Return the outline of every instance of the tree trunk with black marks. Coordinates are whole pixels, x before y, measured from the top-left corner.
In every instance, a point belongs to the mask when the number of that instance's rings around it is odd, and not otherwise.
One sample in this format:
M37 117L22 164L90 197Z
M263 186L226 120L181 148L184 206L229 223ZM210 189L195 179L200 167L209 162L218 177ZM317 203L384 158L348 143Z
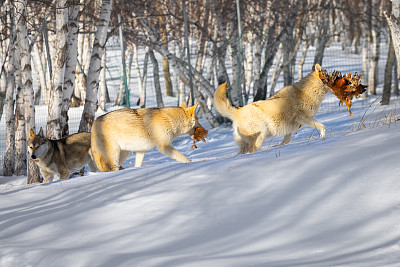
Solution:
M108 26L110 18L112 4L112 0L103 0L101 5L101 9L93 46L89 70L87 78L86 87L86 96L84 108L81 119L79 128L79 132L89 132L92 124L95 117L95 113L97 106L97 98L99 83L99 76L101 68L101 60L102 56L105 46L107 35Z
M46 135L48 138L59 139L62 137L61 126L61 117L65 70L67 48L68 28L68 10L66 6L67 0L61 0L57 2L56 15L56 39L55 60L53 65L52 86L50 93L50 100L48 108L48 119L46 129Z

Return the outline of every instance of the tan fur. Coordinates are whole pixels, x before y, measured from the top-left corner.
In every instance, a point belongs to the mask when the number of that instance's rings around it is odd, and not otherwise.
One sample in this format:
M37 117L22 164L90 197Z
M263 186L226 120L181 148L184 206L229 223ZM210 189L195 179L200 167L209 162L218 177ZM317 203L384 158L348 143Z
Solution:
M37 135L31 128L30 137L27 143L28 150L28 154L31 158L38 166L43 177L43 182L49 182L53 181L55 173L59 175L61 179L67 179L72 172L76 172L86 165L88 165L92 171L98 171L94 164L91 157L91 151L90 147L91 143L90 133L86 132L73 134L58 140L52 140L44 137L42 127Z
M184 134L188 134L193 138L196 127L203 127L199 124L195 113L196 105L190 108L186 108L186 103L179 107L153 108L132 109L126 108L110 112L97 118L93 124L91 131L92 135L91 139L92 143L92 147L93 159L100 171L112 171L119 170L122 163L127 157L131 151L136 153L135 167L141 167L146 150L157 147L160 152L182 163L191 161L172 147L172 141L177 137Z
M314 117L317 113L324 96L332 90L323 84L317 74L323 69L317 63L310 74L299 81L282 89L273 96L266 100L254 102L238 109L232 105L226 95L226 83L219 86L216 91L214 97L214 104L218 112L231 119L233 123L234 135L236 141L240 147L240 153L250 153L260 149L263 143L267 138L275 136L284 136L283 144L289 143L293 132L297 131L301 126L309 126L318 129L321 133L321 137L325 136L325 126L321 123L315 120Z

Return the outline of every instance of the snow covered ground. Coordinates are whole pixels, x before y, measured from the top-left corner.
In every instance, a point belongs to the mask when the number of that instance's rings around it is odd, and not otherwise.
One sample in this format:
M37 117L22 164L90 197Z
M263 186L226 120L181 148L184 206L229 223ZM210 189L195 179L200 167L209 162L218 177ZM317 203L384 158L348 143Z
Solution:
M206 143L199 142L197 151L191 149L192 142L188 136L179 137L174 144L177 149L192 159L193 163L181 164L153 150L146 154L142 168L134 168L134 154L124 164L125 170L108 173L89 173L85 176L44 184L26 185L26 177L0 177L0 266L174 266L387 266L400 266L400 121L399 100L388 107L380 107L376 101L369 104L356 102L352 110L354 115L350 118L345 107L334 113L318 115L317 119L327 126L327 137L322 140L312 128L301 129L287 146L273 147L282 140L278 137L267 141L258 153L237 156L238 149L233 139L231 127L226 126L211 130Z

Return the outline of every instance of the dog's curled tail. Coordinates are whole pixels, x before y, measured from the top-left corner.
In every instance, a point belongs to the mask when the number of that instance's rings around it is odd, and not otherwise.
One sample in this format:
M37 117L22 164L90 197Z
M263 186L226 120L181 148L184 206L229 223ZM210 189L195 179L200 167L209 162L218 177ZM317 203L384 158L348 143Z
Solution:
M238 109L232 105L230 101L227 96L227 82L223 82L225 83L220 84L217 89L214 95L214 105L217 111L223 115L223 116L227 117L232 120L234 120L237 112L238 112Z

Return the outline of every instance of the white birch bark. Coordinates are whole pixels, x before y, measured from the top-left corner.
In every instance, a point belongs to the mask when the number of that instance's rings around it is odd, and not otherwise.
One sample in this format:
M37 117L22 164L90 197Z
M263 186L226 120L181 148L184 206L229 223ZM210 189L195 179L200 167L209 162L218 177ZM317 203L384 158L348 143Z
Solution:
M329 39L328 33L329 29L329 19L323 17L321 18L322 22L318 23L321 25L319 31L318 41L316 45L316 50L314 58L314 65L318 64L322 65L322 62L325 49ZM321 16L326 16L326 14L321 14Z
M83 69L84 67L83 58L84 50L85 34L78 34L78 41L77 48L78 52L77 59L78 60L76 68L75 84L74 91L74 96L82 101L81 97L81 93L82 89L85 85L85 81ZM83 11L85 0L80 0L81 10L79 11ZM80 26L83 28L84 24Z
M381 104L384 105L389 105L392 86L392 80L393 66L396 60L394 48L392 39L390 37L389 49L386 64L385 66L384 83L382 95L382 99Z
M97 98L99 83L98 81L101 68L101 60L103 52L105 47L107 35L108 26L110 18L112 4L112 0L102 0L101 9L93 46L91 57L89 70L87 78L86 87L86 96L84 108L81 119L79 128L79 132L86 132L90 131L91 125L93 122L95 116L95 112L97 104Z
M372 38L372 56L371 56L369 72L368 79L369 77L368 84L368 93L371 94L376 94L376 87L378 83L378 76L379 72L378 63L380 55L380 29L379 29L375 27L371 30Z
M279 79L280 73L283 68L284 67L280 68L282 69L278 68L284 64L281 65L282 56L283 52L283 44L282 42L279 46L276 59L275 62L274 67L272 71L272 82L270 90L270 94L271 96L274 95L274 92L277 81ZM278 74L278 69L280 69L279 72Z
M380 30L381 22L379 21L379 17L382 4L380 0L372 0L372 6L371 10L372 12L372 16L376 16L376 18L372 20L371 35L372 54L370 61L370 65L368 79L369 77L368 84L368 94L376 94L376 87L378 83L379 75L379 70L378 63L380 56L380 45L381 37Z
M400 23L399 19L400 15L400 1L398 0L393 0L392 3L392 14L389 14L385 12L385 16L388 23L393 42L395 50L395 52L397 60L397 70L400 70ZM396 79L398 78L397 76Z
M71 101L72 96L74 91L76 70L77 64L77 60L78 30L79 26L78 21L80 9L80 5L76 5L69 8L70 12L68 19L68 26L66 56L65 70L64 81L64 85L62 93L62 104L61 109L60 128L63 137L69 134L68 119L68 111L70 107Z
M121 53L120 76L120 84L116 99L115 104L117 106L125 105L126 101L126 97L125 82L127 81L124 81L123 69L124 69L122 57L126 57L125 53Z
M31 53L31 48L29 44L27 31L26 18L27 11L26 7L27 3L26 1L19 1L15 3L17 15L16 34L17 32L17 43L20 48L21 79L21 87L23 99L23 103L25 126L25 135L26 133L25 141L29 138L30 129L35 130L35 117L34 94L32 78ZM27 159L28 169L28 183L40 182L40 179L38 167L30 158Z
M153 65L153 74L154 82L156 97L157 107L159 108L163 108L164 106L163 100L162 97L161 87L159 77L159 68L157 59L155 57L153 50L149 49L149 55Z
M42 95L45 96L47 91L47 87L46 76L44 66L42 59L42 51L40 51L39 46L39 42L41 41L37 41L33 46L33 59L35 63L36 67L36 71L39 79L40 85L42 91Z
M15 167L14 174L18 175L18 176L27 174L26 149L25 119L24 118L24 103L22 86L21 75L20 47L16 43L14 56L15 76L16 103L15 114ZM16 20L17 22L20 16L16 15Z
M14 68L15 68L14 64L16 38L14 23L14 9L10 7L10 28L9 47L10 51L8 59L7 70L6 86L5 107L6 131L6 151L4 156L3 169L3 176L10 176L14 174L15 166L15 130L14 126L15 120L14 109L15 95L14 91L15 83ZM7 1L6 5L9 6L9 1Z
M250 93L250 89L253 78L253 46L251 42L247 42L245 46L245 55L246 53L244 64L245 76L245 80L246 86L245 84L246 91L246 95L249 95ZM252 38L252 34L250 32L248 35L249 40L253 39Z
M146 89L147 73L147 69L149 54L147 49L146 47L146 52L143 65L143 75L142 77L139 65L138 53L137 46L133 44L133 56L135 64L135 66L137 74L137 82L139 86L139 107L141 108L145 108L146 104Z
M303 41L302 44L302 55L300 59L299 58L298 69L298 80L302 79L303 77L303 68L305 61L309 44L308 43L307 41Z
M233 30L234 25L233 22L230 22L227 28L230 36L230 40L228 48L230 58L232 66L232 74L233 76L232 81L232 85L231 96L232 104L237 107L242 106L243 104L241 100L241 81L239 80L240 74L239 74L241 66L239 67L238 55L239 51L238 52L237 37L237 32Z
M131 80L131 71L133 60L133 47L131 46L129 46L127 50L127 66L126 70L127 78L127 84L128 88L130 88Z
M99 104L100 108L104 111L106 111L106 103L110 102L109 101L109 98L106 81L106 69L105 67L107 54L105 49L102 56L101 66L100 77L100 82L99 86L100 90L100 97Z
M50 100L48 108L48 118L46 132L47 137L55 139L59 139L62 137L61 126L61 117L64 81L66 57L67 46L68 28L67 21L68 23L68 14L66 6L67 0L57 1L56 14L56 39L55 60L53 66L52 88L50 94Z
M50 36L53 36L53 34L49 32L48 32L46 19L45 21L44 19L43 24L44 40L43 61L43 65L45 73L45 80L49 82L47 82L47 87L45 88L44 97L44 104L48 106L50 99L50 94L52 86L50 69L52 69L52 60L51 53L55 51L54 50L50 44L51 43Z
M262 42L260 38L256 37L253 39L254 49L254 60L253 67L254 71L253 84L253 98L256 94L257 89L255 85L259 83L261 71L262 53Z

